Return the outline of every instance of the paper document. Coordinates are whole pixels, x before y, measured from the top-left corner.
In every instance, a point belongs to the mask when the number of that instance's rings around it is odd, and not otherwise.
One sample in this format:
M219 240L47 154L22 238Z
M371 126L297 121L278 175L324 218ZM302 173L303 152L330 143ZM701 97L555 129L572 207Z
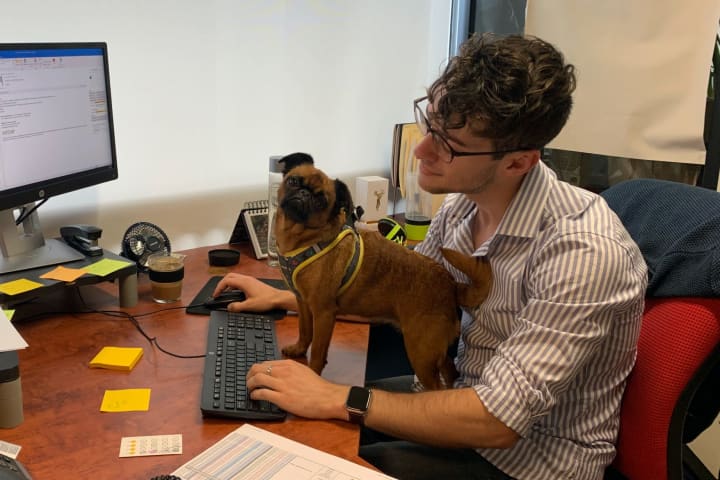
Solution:
M23 349L28 347L28 345L23 338L22 338L8 318L4 310L0 310L0 351L10 351Z
M244 424L211 447L172 473L184 480L239 480L243 479L296 480L325 479L338 480L387 480L392 478L381 473L269 432L248 424Z

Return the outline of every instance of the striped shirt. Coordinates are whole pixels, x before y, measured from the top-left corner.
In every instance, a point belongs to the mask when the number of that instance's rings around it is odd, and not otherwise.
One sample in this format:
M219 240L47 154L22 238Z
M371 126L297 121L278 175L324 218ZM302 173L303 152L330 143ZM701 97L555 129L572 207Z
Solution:
M511 449L478 449L479 453L507 474L518 479L602 479L605 467L614 459L621 400L628 374L634 365L648 269L639 250L619 220L600 196L558 180L553 171L541 162L528 173L492 237L475 250L471 227L477 207L462 194L448 195L432 223L427 238L416 250L443 263L458 281L468 282L465 276L442 259L440 246L489 259L495 277L490 295L481 306L463 312L459 349L455 362L460 375L454 387L472 387L491 413L522 437Z

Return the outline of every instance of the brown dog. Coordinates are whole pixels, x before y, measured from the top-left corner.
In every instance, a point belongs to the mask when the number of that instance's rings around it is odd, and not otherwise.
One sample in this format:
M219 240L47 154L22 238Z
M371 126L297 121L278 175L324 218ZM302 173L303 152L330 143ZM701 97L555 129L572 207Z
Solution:
M408 357L419 379L427 389L451 387L457 373L447 351L459 334L458 305L472 307L480 304L488 295L493 280L489 262L445 249L442 253L450 263L470 277L472 285L457 284L445 268L433 260L386 239L376 232L356 232L348 226L353 204L349 190L343 182L331 179L313 165L313 158L306 154L298 153L284 157L284 177L278 193L278 209L274 226L283 274L288 284L297 296L299 307L299 337L298 342L282 349L287 357L303 357L312 343L309 366L320 375L325 365L335 321L337 314L351 314L394 322L401 330Z

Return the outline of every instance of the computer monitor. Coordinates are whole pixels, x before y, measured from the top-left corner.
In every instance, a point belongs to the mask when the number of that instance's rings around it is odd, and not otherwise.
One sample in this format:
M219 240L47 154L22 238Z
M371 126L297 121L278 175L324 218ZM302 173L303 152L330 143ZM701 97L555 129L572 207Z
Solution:
M0 245L2 252L0 259L0 274L62 263L82 258L82 254L58 240L44 238L36 209L51 197L118 178L106 42L88 43L0 44Z

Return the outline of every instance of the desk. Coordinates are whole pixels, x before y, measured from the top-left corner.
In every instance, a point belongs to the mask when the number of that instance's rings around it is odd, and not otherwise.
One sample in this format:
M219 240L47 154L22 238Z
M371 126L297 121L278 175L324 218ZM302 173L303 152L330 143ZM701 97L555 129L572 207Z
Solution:
M15 325L31 347L20 352L20 368L24 402L24 423L13 429L0 429L0 439L23 446L19 458L36 479L148 479L155 475L168 474L240 426L241 421L202 417L198 406L204 358L182 359L171 357L151 347L129 321L94 313L90 314L60 314L36 320L26 320ZM255 423L259 427L368 467L358 456L359 427L342 421L311 421L290 416L282 423ZM174 353L193 355L204 353L208 317L185 314L184 307L140 318L139 322L150 336L156 336L162 347ZM368 330L368 325L355 323L337 322L324 377L334 381L352 384L363 384ZM118 458L121 437L178 433L183 434L183 455L175 455L131 458ZM88 361L105 345L120 346L143 346L145 354L132 372L122 372L88 368ZM224 274L216 268L208 266L207 251L214 247L186 250L186 274L183 286L182 305L187 306L211 276ZM152 388L150 410L146 412L103 413L99 409L105 389ZM111 284L79 287L79 291L87 304L94 308L114 309L117 303L116 290ZM226 269L263 278L280 278L280 271L255 260L249 250L243 249L239 265ZM159 310L164 307L152 302L148 277L143 274L138 281L138 305L122 310L136 314ZM278 343L284 345L295 341L297 334L297 317L289 316L277 322Z

